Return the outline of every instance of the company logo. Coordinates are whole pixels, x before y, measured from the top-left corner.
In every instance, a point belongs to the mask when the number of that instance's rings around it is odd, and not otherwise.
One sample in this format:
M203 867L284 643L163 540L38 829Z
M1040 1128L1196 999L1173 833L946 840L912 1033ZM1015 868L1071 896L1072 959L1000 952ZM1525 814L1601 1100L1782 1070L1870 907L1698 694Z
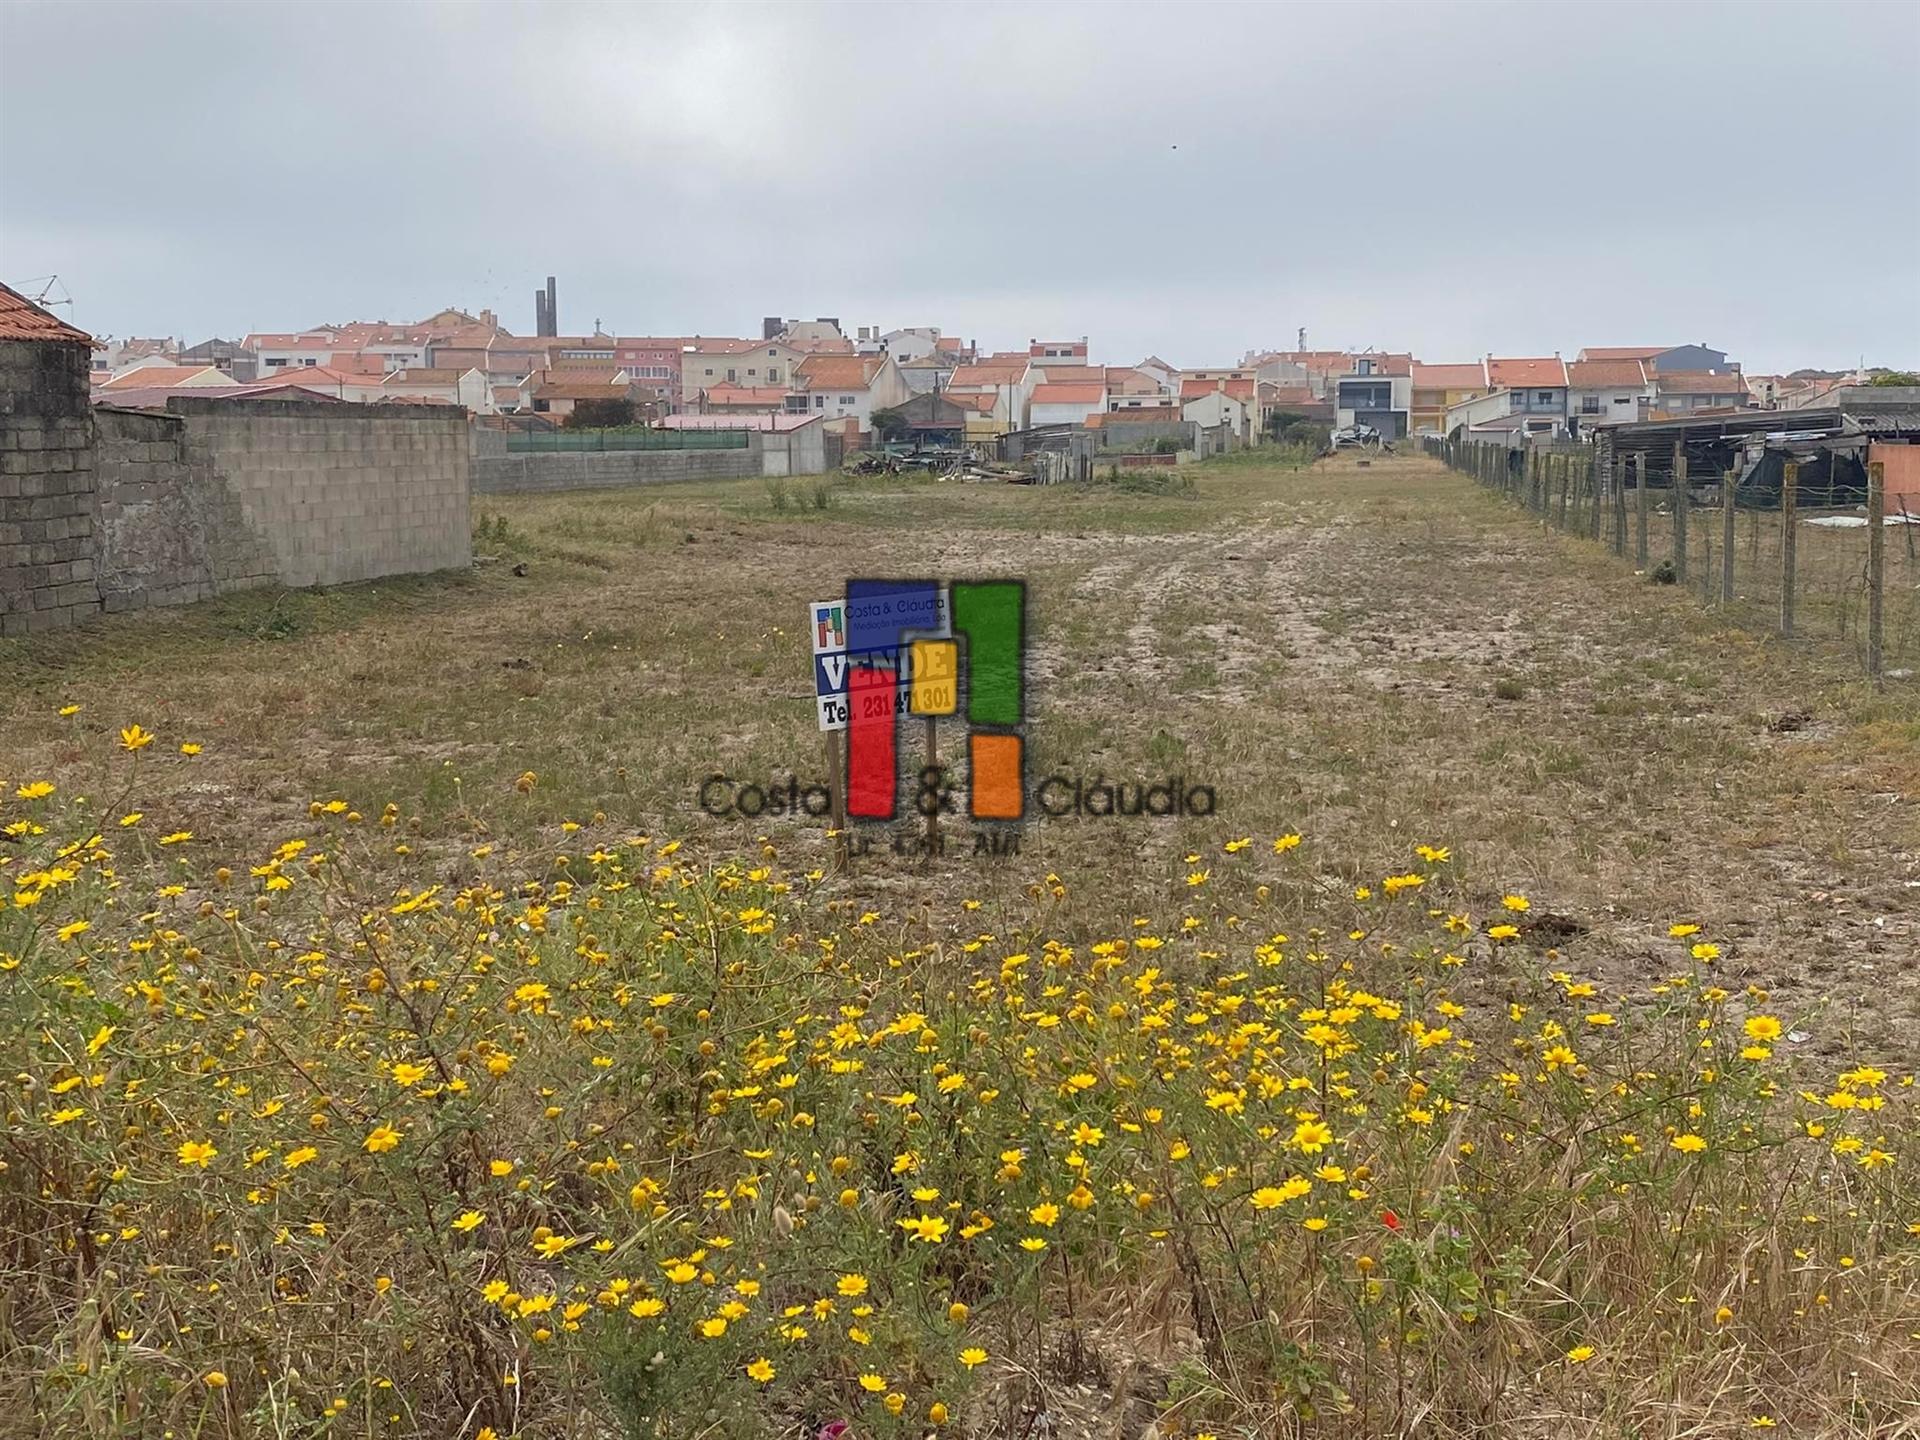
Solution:
M848 729L846 811L854 819L893 820L900 811L899 730L902 716L940 717L959 713L963 691L967 724L968 813L977 820L1021 820L1025 812L1025 582L1005 580L953 583L945 592L934 580L849 580L844 603L845 724ZM820 627L836 619L815 605L816 645L827 635Z

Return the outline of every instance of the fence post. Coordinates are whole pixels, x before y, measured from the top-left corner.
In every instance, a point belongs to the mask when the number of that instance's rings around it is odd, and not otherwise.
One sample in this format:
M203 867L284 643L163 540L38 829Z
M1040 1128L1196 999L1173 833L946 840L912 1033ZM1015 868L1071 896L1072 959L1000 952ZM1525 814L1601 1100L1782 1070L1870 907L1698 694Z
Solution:
M1687 535L1689 503L1687 491L1687 463L1683 442L1677 439L1674 446L1671 484L1673 499L1673 560L1677 582L1684 585L1688 579Z
M1867 520L1868 524L1868 559L1867 670L1878 684L1882 674L1883 660L1883 616L1885 525L1884 462L1873 461L1868 464Z
M1781 510L1782 524L1782 547L1781 634L1786 637L1793 636L1796 582L1797 502L1798 461L1788 458L1783 465Z
M1568 457L1550 455L1549 460L1558 476L1558 487L1559 491L1558 504L1557 525L1563 532L1569 528L1569 502L1571 486L1571 477Z
M1649 568L1650 560L1649 527L1650 521L1650 498L1647 480L1648 458L1647 452L1641 451L1634 457L1636 476L1636 568L1643 572Z
M1597 452L1587 458L1585 464L1590 505L1588 533L1590 540L1598 542L1601 532L1602 491L1604 478L1599 468Z
M1737 467L1728 469L1723 479L1722 511L1721 603L1725 605L1733 602L1735 586L1735 543Z
M1627 542L1627 521L1625 479L1619 456L1616 451L1611 458L1609 468L1609 482L1611 487L1614 515L1614 541L1613 548L1615 556L1625 558Z

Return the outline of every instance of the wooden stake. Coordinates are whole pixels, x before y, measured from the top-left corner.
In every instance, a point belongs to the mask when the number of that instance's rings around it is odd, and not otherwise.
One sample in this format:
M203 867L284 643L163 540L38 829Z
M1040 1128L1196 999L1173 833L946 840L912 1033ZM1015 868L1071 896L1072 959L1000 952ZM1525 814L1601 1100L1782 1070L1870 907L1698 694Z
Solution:
M1613 455L1609 468L1609 482L1611 486L1614 512L1614 552L1616 556L1625 557L1627 544L1627 520L1625 476L1621 460L1617 453Z
M1650 567L1649 533L1650 513L1650 498L1647 480L1648 457L1644 451L1634 457L1636 476L1636 568L1644 573Z
M937 801L926 817L927 858L931 858L939 853L940 839L939 808ZM937 722L935 716L929 715L925 718L927 762L929 767L937 769L939 763L937 748Z
M1722 479L1722 544L1720 598L1723 605L1730 604L1734 598L1735 580L1735 544L1737 468L1730 468Z
M1674 446L1671 482L1673 501L1673 562L1678 583L1685 585L1688 580L1688 523L1689 501L1687 490L1687 463L1682 441L1676 441Z
M847 869L849 861L846 802L846 731L829 731L824 735L832 797L832 822L835 833L833 845L833 866L839 872Z
M1781 513L1782 519L1782 549L1781 634L1790 638L1794 633L1796 569L1798 461L1788 458L1783 465Z
M1885 525L1884 462L1872 461L1867 465L1868 479L1867 513L1868 529L1868 558L1867 671L1878 683L1882 674L1883 662L1883 620Z

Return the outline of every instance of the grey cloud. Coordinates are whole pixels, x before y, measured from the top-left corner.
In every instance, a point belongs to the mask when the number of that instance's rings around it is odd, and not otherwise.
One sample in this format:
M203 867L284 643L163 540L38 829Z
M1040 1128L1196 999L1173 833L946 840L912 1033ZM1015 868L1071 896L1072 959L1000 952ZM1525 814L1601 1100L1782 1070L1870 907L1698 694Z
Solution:
M1429 359L1708 339L1756 368L1920 361L1920 130L1910 106L1920 72L1920 9L1896 4L1396 4L1361 13L1338 5L49 5L0 0L0 279L59 272L74 293L76 322L105 332L203 335L355 317L412 318L448 303L493 306L515 328L531 329L529 291L549 271L560 275L563 324L653 333L750 331L763 313L836 314L851 323L936 323L1000 347L1042 332L1091 336L1102 358L1217 362L1307 327L1313 344L1407 347Z

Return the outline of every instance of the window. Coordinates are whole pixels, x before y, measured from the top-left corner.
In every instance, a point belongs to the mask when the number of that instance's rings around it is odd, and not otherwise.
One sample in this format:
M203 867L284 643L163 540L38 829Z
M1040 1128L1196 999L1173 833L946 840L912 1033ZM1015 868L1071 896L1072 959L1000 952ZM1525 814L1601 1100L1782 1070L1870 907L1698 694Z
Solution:
M823 395L816 395L814 398L814 404L816 409L823 409L827 398Z
M1550 390L1537 390L1535 394L1536 405L1550 405L1554 398L1554 392Z
M318 362L312 358L304 358L302 361L302 365L306 367L314 367Z
M734 368L728 368L726 378L731 383L737 381L737 370Z
M839 403L844 406L852 406L856 404L856 397L852 395L843 395L839 397Z
M713 378L715 371L711 368L704 369L704 376L707 378Z
M1601 410L1601 404L1600 397L1593 395L1582 396L1581 409L1581 414L1598 414Z
M767 379L770 384L776 384L780 382L780 370L776 367L768 367Z
M283 358L268 358L265 362L266 368L280 368L286 366L286 360Z
M747 372L748 378L753 378L757 376L757 368L748 368Z

